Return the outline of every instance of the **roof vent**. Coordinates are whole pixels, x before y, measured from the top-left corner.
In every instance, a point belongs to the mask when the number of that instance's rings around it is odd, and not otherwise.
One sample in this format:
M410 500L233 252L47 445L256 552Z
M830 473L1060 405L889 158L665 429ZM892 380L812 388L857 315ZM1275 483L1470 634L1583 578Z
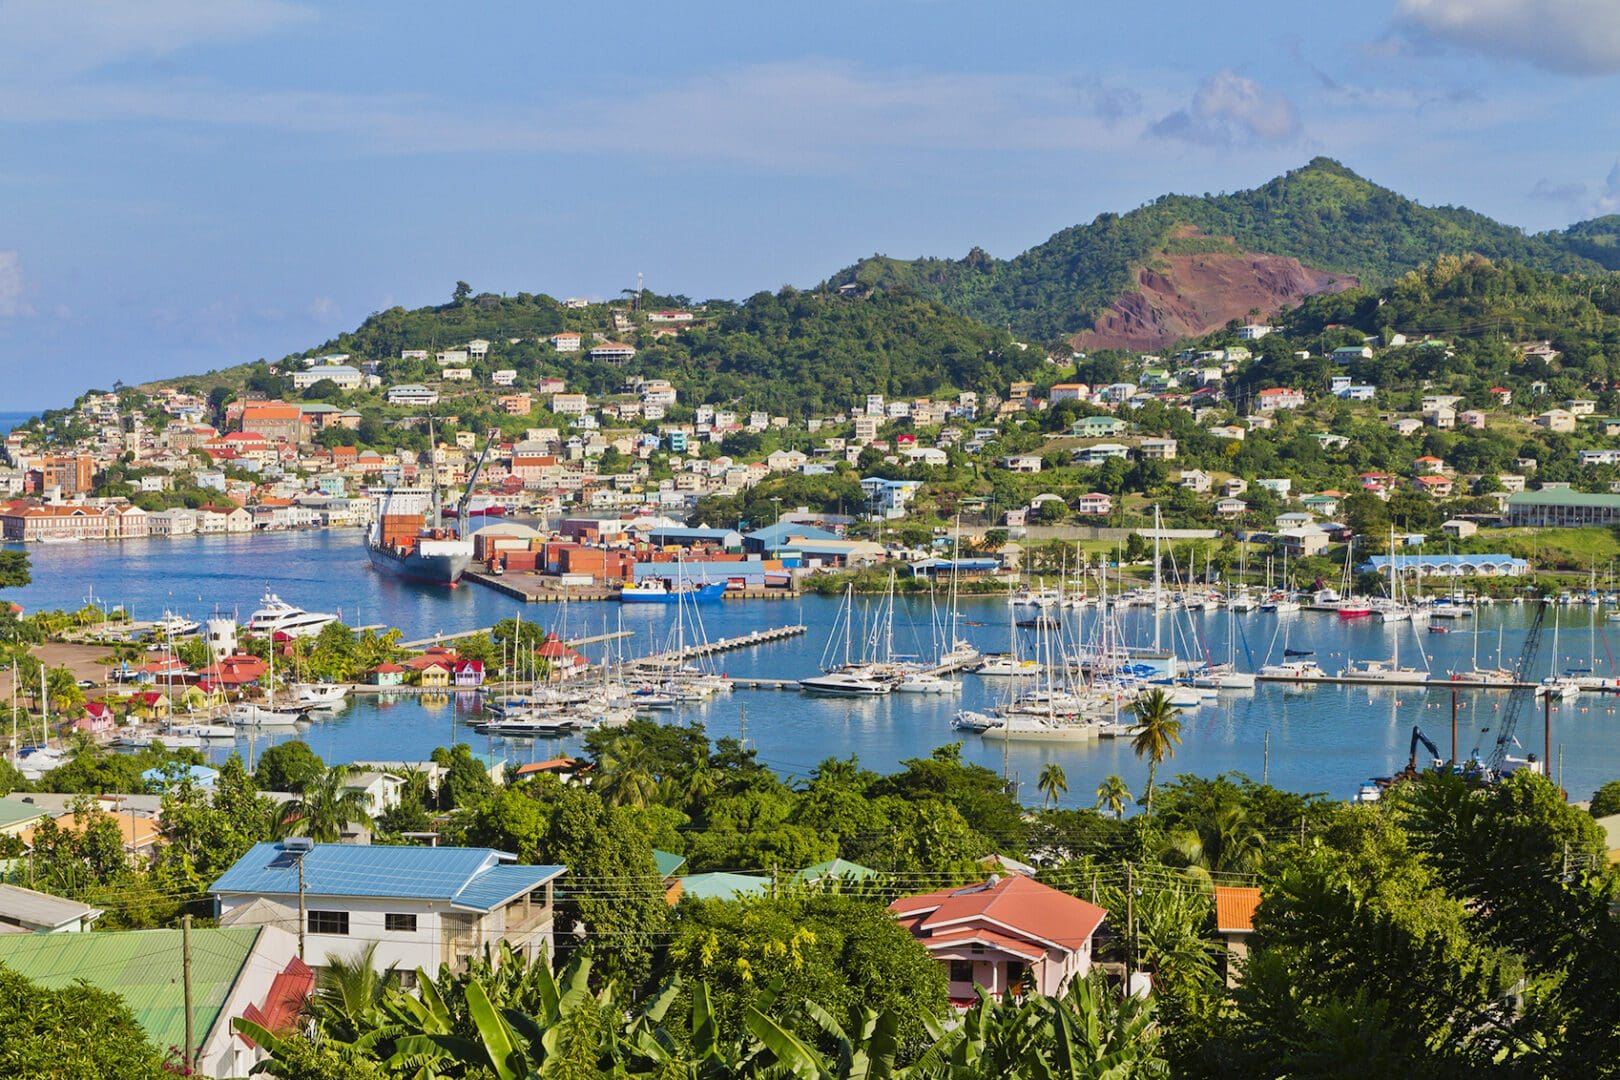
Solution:
M990 874L986 883L987 887L993 888L1000 883L1000 876L997 874Z
M312 851L314 844L310 838L302 837L285 839L282 843L283 851L305 853Z

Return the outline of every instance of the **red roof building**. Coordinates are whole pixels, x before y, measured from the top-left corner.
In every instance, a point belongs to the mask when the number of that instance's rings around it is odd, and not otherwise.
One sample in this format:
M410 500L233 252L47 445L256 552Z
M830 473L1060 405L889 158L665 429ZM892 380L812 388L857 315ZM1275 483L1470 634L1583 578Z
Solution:
M976 986L996 995L1023 988L1054 996L1062 993L1072 979L1087 976L1091 966L1093 937L1108 915L1104 909L1017 874L1002 878L992 877L985 883L902 898L888 908L931 954L948 968L950 998L963 1008L977 1000Z
M1261 900L1260 888L1216 886L1214 892L1216 915L1216 930L1227 946L1226 968L1226 981L1229 986L1234 984L1242 962L1248 955L1248 939L1254 932L1254 917Z

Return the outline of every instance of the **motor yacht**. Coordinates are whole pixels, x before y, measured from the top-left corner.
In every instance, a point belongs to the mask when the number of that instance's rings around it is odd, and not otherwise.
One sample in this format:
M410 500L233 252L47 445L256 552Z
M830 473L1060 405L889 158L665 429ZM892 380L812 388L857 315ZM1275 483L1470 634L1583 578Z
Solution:
M271 635L279 633L293 638L313 636L338 619L337 614L310 612L284 601L275 593L266 593L261 602L261 607L250 616L247 627L250 632L256 634Z

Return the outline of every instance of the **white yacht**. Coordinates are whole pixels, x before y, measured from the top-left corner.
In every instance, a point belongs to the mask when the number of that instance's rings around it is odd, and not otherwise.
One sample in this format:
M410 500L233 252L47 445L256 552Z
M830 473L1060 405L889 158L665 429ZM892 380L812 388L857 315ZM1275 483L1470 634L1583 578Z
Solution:
M232 707L229 716L230 722L238 727L269 728L292 728L305 719L302 713L277 710L273 708L250 703L242 703Z
M1032 660L1023 660L1008 654L987 656L973 672L982 677L1033 677L1041 674L1041 666Z
M350 691L348 685L329 683L298 683L293 688L293 698L296 703L319 708L334 708L341 704Z
M1374 659L1362 661L1350 660L1339 674L1340 678L1349 680L1406 684L1426 682L1429 678L1429 672L1400 665L1396 659L1385 660Z
M338 619L337 614L309 612L288 603L275 594L267 592L261 601L261 607L251 615L247 627L251 633L268 635L278 633L291 637L313 636Z
M198 632L201 628L201 623L165 609L161 618L153 622L151 634L155 638L166 638L187 636Z
M236 735L236 730L232 725L200 722L173 724L168 730L175 735L192 737L200 739L233 739Z
M1000 718L1002 722L980 731L981 737L1014 741L1085 741L1099 738L1100 725L1093 720L1063 716L1036 716L1024 714L1009 714Z
M894 688L895 692L918 694L950 694L960 692L962 686L958 681L945 677L924 673L916 673L903 677Z
M1257 674L1268 679L1299 681L1316 680L1325 678L1325 672L1315 660L1304 657L1290 657L1277 664L1269 664L1262 666Z
M804 691L815 694L833 696L852 696L867 697L887 695L894 689L895 684L891 680L875 677L869 673L857 669L853 670L836 670L820 675L799 680L799 685Z
M1566 675L1560 675L1547 677L1535 688L1535 697L1549 697L1555 700L1564 700L1577 696L1581 689L1579 681L1574 677Z

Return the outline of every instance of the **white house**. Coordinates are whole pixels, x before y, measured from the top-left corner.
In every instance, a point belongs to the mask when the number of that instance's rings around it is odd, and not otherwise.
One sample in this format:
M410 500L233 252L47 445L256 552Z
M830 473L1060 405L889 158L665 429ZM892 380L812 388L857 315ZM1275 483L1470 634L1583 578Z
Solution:
M389 405L420 406L437 404L439 397L437 391L419 384L402 384L389 388L385 393L385 399Z
M579 333L566 332L551 336L550 342L557 352L577 352L581 350L582 338Z
M298 390L307 389L322 381L330 380L340 388L346 390L351 390L360 386L364 379L362 372L353 367L345 365L324 365L293 373L292 378L294 388Z
M491 373L491 381L492 385L502 387L510 387L515 384L517 373L515 369L501 369Z
M1039 455L1029 454L1027 455L1013 455L1002 458L1001 463L1002 467L1012 472L1030 474L1039 473L1042 468L1042 461Z
M317 967L332 957L348 958L374 942L377 970L436 971L441 963L455 967L500 941L533 958L553 944L553 885L567 870L553 865L518 865L513 855L485 848L326 844L291 839L257 844L210 887L221 926L270 925L297 933L300 891L305 912L306 958Z

